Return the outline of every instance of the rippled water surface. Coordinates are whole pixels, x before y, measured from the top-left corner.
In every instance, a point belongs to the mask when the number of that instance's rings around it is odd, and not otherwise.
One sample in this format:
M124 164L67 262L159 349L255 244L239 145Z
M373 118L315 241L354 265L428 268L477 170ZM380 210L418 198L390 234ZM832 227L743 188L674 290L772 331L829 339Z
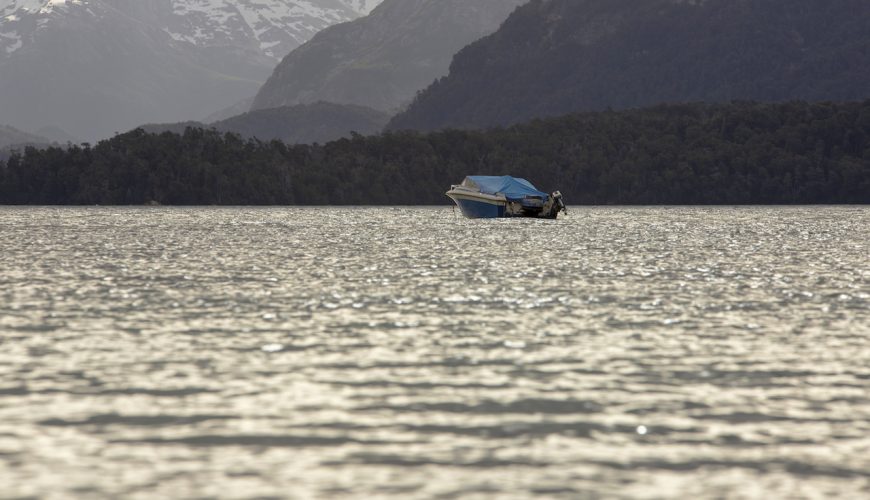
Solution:
M1 208L0 221L0 497L382 497L717 497L867 497L870 485L870 209L856 208L575 208L564 221L466 221L447 208L317 209Z

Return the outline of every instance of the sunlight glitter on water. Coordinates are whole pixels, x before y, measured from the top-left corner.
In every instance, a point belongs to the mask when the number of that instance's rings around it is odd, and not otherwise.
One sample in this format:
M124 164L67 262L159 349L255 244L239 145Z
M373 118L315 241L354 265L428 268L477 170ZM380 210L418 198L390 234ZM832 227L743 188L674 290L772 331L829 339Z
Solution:
M870 494L870 232L870 209L855 207L763 208L576 208L562 221L467 221L446 208L299 209L0 208L0 470L5 496L421 497L462 495L484 497L839 496L853 498Z

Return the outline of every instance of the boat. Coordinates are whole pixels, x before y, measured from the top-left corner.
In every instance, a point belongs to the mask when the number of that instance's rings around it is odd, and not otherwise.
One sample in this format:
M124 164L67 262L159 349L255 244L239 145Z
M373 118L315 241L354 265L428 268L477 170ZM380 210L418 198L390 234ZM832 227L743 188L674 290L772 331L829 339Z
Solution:
M468 176L459 185L453 185L446 195L454 201L465 217L474 219L481 218L495 218L526 217L550 219L556 219L560 212L568 213L559 190L550 194L540 191L527 180L510 176Z

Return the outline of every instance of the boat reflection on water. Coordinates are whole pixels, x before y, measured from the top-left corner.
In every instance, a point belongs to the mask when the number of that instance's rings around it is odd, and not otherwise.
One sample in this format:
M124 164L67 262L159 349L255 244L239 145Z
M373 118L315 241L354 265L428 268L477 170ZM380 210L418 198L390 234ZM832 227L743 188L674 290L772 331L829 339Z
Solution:
M537 189L528 180L507 176L467 176L461 184L452 186L446 195L452 199L467 218L494 218L525 217L551 219L556 219L559 213L567 211L559 191L548 194Z

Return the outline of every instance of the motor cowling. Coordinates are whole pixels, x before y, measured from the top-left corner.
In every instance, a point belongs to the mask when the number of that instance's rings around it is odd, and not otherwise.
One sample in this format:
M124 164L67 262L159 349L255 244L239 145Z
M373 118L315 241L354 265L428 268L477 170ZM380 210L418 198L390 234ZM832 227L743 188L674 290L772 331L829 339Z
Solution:
M554 201L554 207L557 207L554 215L558 215L560 211L565 213L567 216L567 209L560 191L556 191L551 194Z

